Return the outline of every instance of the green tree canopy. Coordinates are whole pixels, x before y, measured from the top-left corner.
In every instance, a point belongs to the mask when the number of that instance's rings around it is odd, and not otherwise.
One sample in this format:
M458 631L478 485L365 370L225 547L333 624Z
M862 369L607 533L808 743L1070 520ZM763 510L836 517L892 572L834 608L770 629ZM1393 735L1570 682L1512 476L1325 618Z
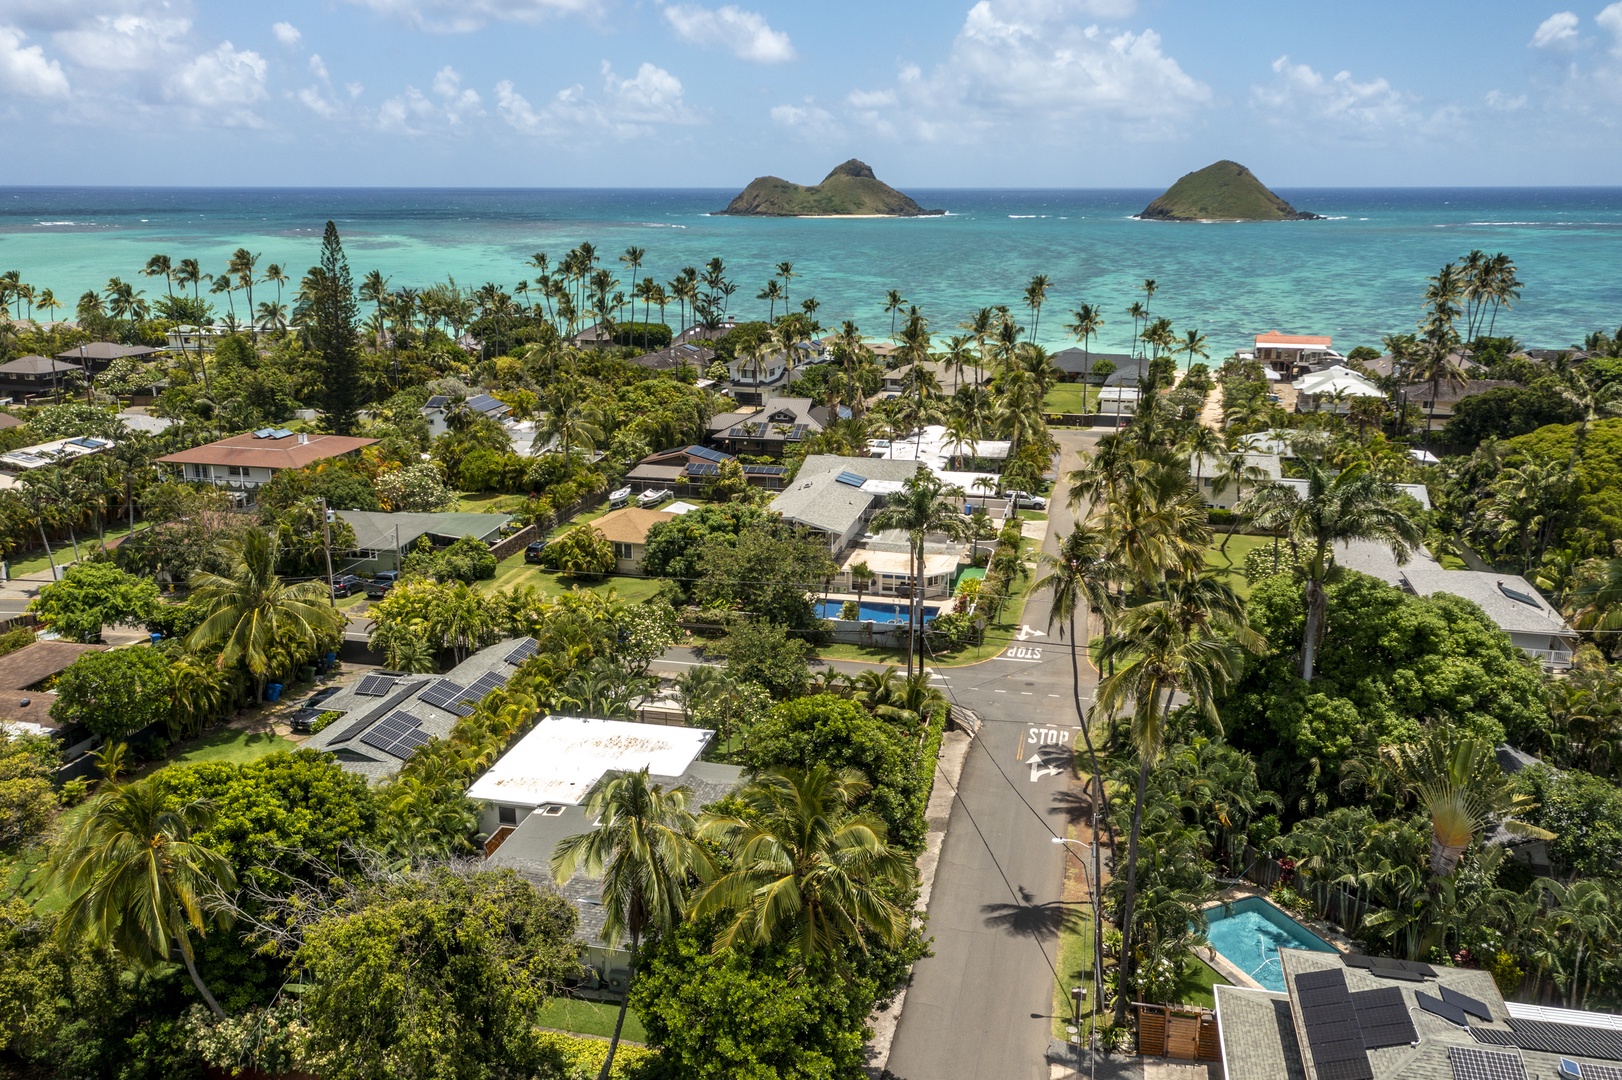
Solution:
M167 717L168 663L162 654L150 647L135 647L85 653L59 675L55 686L56 698L50 709L51 718L62 724L80 724L109 740L119 740Z
M745 529L769 523L776 516L761 508L741 503L707 504L669 521L656 524L649 530L643 564L644 571L650 576L671 578L687 596L702 571L701 553L712 536L733 537Z
M328 1080L437 1080L441 1078L527 1077L536 1074L545 1062L533 1014L579 970L574 909L559 894L538 890L509 870L461 874L441 868L376 887L311 928L297 957L311 984L300 1000L310 1031L310 1049Z
M93 642L98 640L104 625L138 625L147 621L159 599L155 581L128 573L109 562L87 561L69 566L61 580L42 587L29 609L51 628L72 641Z

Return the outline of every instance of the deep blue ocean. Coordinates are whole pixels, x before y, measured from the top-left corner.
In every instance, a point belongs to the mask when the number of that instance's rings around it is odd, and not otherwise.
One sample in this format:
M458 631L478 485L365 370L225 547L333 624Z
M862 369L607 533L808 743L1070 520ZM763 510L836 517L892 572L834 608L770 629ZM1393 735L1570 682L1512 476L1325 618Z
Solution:
M379 269L396 289L454 277L459 284L514 283L534 275L526 261L537 251L556 260L580 241L590 241L629 287L630 273L615 261L629 245L647 249L644 272L665 282L681 268L721 256L738 284L733 314L766 314L755 296L781 260L794 263L790 298L817 297L825 326L852 317L870 337L889 335L884 293L898 288L942 336L979 306L1004 303L1022 310L1026 281L1040 272L1052 280L1039 337L1052 347L1067 344L1068 311L1083 301L1101 305L1107 324L1094 349L1123 349L1132 331L1127 311L1145 277L1158 281L1153 311L1208 336L1213 356L1221 356L1265 329L1332 334L1342 350L1414 327L1426 276L1474 248L1511 255L1525 284L1521 301L1499 319L1498 329L1534 346L1568 346L1593 329L1622 325L1622 189L1280 189L1291 203L1329 218L1313 222L1188 224L1132 220L1158 192L1143 190L910 190L923 205L948 210L946 217L896 220L756 219L709 216L735 193L722 190L135 189L93 188L0 188L0 266L71 305L81 292L121 275L155 297L164 285L137 275L151 254L198 258L206 271L223 272L230 251L245 246L297 277L315 261L325 220L336 220L355 275Z

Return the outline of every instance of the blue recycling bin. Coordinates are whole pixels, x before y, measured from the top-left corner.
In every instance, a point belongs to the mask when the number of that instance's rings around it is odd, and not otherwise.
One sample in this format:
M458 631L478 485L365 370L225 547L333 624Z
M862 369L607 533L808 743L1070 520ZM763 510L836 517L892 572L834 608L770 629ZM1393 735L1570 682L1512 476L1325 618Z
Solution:
M163 639L163 635L158 632L151 632L149 636L151 645L156 645Z
M274 703L278 701L284 685L277 683L271 683L267 685L265 693L265 700L269 702Z

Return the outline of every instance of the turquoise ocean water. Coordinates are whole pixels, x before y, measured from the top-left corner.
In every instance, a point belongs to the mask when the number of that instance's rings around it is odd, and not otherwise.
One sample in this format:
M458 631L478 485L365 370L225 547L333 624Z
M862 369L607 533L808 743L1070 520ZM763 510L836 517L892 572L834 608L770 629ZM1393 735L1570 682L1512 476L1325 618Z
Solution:
M1062 329L1068 310L1085 300L1103 307L1107 325L1094 349L1123 349L1132 329L1126 311L1144 277L1158 281L1153 312L1206 334L1217 357L1268 329L1331 334L1342 349L1413 328L1426 275L1473 248L1510 253L1525 284L1522 301L1497 326L1529 345L1568 346L1592 329L1622 325L1622 189L1284 189L1283 197L1330 220L1288 223L1169 224L1131 219L1156 193L1118 190L914 190L920 203L949 210L947 217L903 220L810 220L713 217L733 193L719 190L545 190L0 188L0 267L68 302L116 274L157 296L164 286L137 274L152 253L198 258L206 271L223 272L229 252L244 245L297 277L315 260L324 221L336 220L356 275L378 268L398 287L423 285L452 275L460 284L513 283L534 273L524 263L537 250L557 259L580 241L591 241L629 287L629 273L614 261L628 245L646 248L645 272L665 282L681 268L721 256L740 287L731 304L734 314L766 313L754 297L780 260L794 262L791 298L818 297L825 326L853 317L870 337L889 334L883 294L897 288L944 334L979 306L1002 303L1021 308L1024 285L1036 273L1052 279L1039 337L1052 347L1069 343Z

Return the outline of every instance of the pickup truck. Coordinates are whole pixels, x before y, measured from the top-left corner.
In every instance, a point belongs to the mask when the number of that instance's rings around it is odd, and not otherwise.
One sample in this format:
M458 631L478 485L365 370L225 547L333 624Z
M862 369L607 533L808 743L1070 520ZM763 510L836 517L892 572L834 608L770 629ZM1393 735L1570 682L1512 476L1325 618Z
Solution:
M399 573L395 571L384 571L377 574L372 578L364 582L363 588L367 597L373 599L379 599L384 598L396 583L399 577Z

